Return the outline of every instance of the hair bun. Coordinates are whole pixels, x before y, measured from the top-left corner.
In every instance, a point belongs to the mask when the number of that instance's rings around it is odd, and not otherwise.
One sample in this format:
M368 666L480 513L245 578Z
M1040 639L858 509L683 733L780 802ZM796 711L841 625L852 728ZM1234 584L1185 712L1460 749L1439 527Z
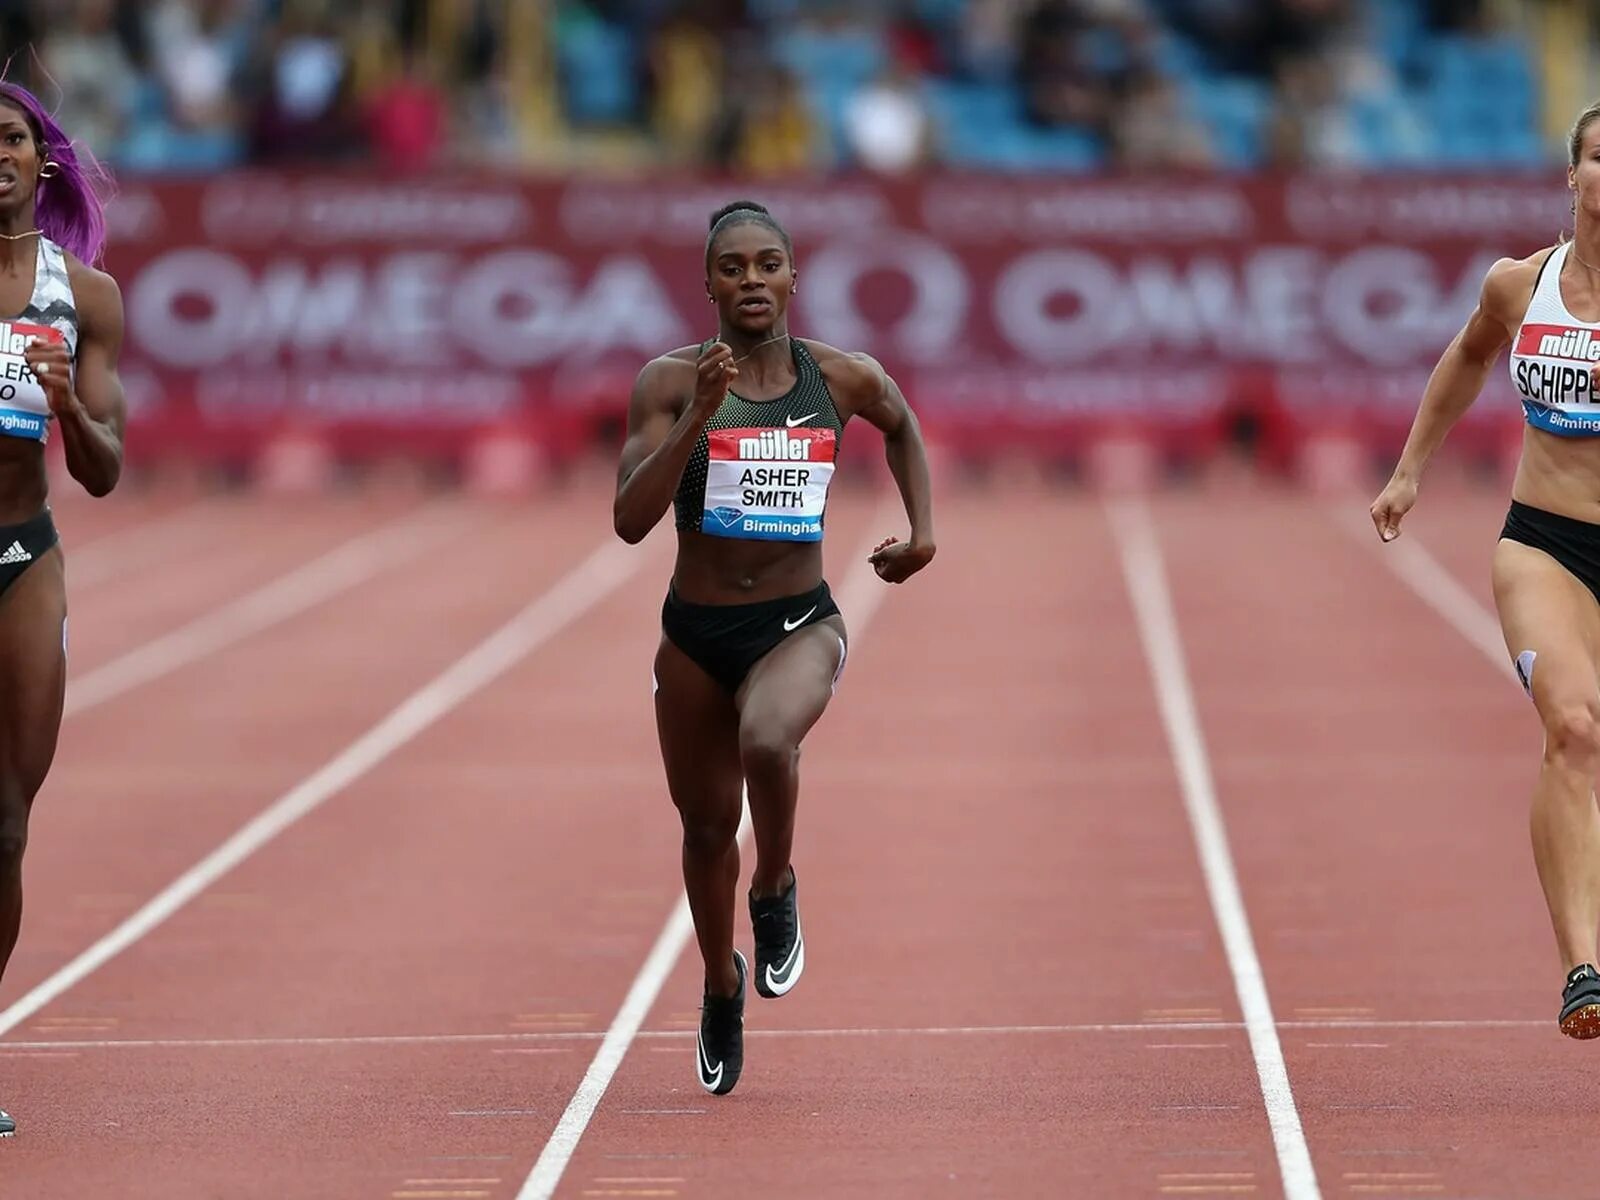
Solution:
M713 229L724 218L737 212L750 211L767 216L771 215L766 207L754 201L740 200L724 206L711 215L708 228Z

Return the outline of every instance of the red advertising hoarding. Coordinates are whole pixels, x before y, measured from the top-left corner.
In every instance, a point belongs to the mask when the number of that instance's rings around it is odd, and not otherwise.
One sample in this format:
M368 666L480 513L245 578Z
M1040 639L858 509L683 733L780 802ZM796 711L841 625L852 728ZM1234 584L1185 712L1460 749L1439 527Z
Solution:
M1489 264L1554 242L1568 216L1564 181L1419 176L1049 180L930 178L907 183L854 180L754 187L703 181L541 182L491 178L442 182L252 174L208 181L128 182L113 209L114 240L105 264L121 281L129 322L124 364L137 440L224 453L246 450L276 428L322 426L349 447L453 447L473 430L514 423L554 442L581 438L596 415L620 415L636 370L653 355L715 333L702 260L707 214L737 194L765 202L794 235L800 272L792 330L881 358L932 428L964 439L1065 437L1111 423L1189 437L1226 412L1246 407L1294 424L1358 423L1391 430L1407 424L1432 363L1469 313ZM1498 431L1517 418L1504 371L1496 371L1471 421Z

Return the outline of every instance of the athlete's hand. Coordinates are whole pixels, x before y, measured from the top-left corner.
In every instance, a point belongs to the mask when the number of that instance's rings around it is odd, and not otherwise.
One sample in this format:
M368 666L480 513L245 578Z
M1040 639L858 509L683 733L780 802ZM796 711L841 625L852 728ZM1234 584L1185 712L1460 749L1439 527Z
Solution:
M929 564L934 556L935 550L933 546L899 542L897 537L891 536L880 542L869 556L869 561L880 578L889 583L901 583Z
M75 409L77 402L72 390L71 361L64 342L31 337L24 349L24 359L45 393L51 412L59 418Z
M1370 514L1381 540L1387 543L1400 536L1401 521L1414 505L1417 499L1418 487L1416 480L1395 475L1370 507Z
M737 367L733 363L732 349L725 343L716 340L701 354L697 362L697 379L693 404L697 411L714 413L725 398L728 386L738 375Z

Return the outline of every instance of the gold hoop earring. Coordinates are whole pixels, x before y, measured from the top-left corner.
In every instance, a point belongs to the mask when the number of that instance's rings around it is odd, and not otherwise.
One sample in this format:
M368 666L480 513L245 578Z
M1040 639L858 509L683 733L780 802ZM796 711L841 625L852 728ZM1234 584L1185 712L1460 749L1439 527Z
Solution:
M39 170L38 177L41 180L48 180L58 177L61 173L61 167L57 162L50 160L43 164Z

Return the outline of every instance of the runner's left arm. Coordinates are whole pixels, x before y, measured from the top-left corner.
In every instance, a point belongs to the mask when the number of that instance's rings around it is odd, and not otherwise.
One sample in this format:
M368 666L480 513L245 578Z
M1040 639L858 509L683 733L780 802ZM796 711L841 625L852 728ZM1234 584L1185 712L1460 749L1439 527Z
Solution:
M895 380L870 355L853 356L868 369L865 379L867 396L854 411L884 434L886 460L901 496L911 526L909 542L891 536L881 543L870 558L880 577L891 583L902 582L931 562L936 552L932 506L931 474L920 423Z

